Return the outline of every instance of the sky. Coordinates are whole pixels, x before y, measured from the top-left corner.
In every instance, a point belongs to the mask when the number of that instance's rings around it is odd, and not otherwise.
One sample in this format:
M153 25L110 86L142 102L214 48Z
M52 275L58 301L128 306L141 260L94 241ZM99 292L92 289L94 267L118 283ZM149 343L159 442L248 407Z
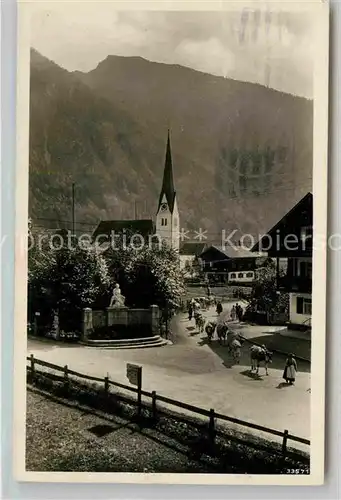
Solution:
M109 55L139 56L152 61L186 66L201 71L224 77L263 84L282 91L309 98L313 96L313 50L314 19L309 12L293 12L247 9L202 12L198 11L154 11L118 10L112 2L44 3L37 2L31 21L31 45L42 54L68 70L89 71Z

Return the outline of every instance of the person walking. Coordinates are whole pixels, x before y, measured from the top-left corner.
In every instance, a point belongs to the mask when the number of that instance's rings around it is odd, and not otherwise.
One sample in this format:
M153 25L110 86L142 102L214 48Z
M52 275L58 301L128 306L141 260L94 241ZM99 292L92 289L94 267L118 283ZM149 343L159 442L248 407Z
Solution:
M295 359L294 354L290 353L287 358L286 361L284 370L283 374L283 378L286 382L288 384L293 385L295 381L296 377L297 367L297 363Z
M193 316L193 307L191 301L188 306L188 320L191 321Z
M238 305L238 319L240 323L243 319L244 314L244 310L243 310L242 306Z
M235 309L236 313L236 316L239 321L240 321L240 307L239 303L236 303Z
M222 313L223 309L221 302L218 302L216 308L216 312L219 316Z
M235 321L236 317L236 309L235 305L233 305L231 311L230 316L232 321Z

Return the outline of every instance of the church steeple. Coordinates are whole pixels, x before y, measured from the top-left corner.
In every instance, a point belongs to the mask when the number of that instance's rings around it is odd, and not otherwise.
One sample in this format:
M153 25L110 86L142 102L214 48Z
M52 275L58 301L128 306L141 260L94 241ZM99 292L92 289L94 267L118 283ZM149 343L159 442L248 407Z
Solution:
M170 142L170 135L168 130L167 144L162 186L156 215L156 234L172 248L178 251L180 243L180 230L179 215L176 192L174 186L171 149Z
M170 141L170 135L168 129L168 134L167 141L165 162L162 186L159 199L158 210L159 211L161 205L165 198L168 205L170 211L172 214L174 207L174 203L176 195L176 192L174 188L173 172L172 163L172 159Z

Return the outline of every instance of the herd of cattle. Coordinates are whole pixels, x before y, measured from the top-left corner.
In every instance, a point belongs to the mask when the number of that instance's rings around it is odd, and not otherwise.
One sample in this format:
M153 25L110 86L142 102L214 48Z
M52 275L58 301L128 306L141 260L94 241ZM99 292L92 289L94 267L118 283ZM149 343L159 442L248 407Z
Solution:
M242 346L245 341L245 338L229 327L229 322L224 320L218 321L207 321L201 309L207 309L212 305L209 301L213 299L202 300L196 299L197 306L194 309L194 313L193 315L196 327L199 333L206 333L209 345L211 343L216 333L219 344L227 346L228 350L232 357L235 363L240 364L241 350ZM268 351L265 345L260 346L256 345L250 346L251 372L255 371L258 375L260 364L264 362L265 372L268 376L268 366L272 361L272 353Z

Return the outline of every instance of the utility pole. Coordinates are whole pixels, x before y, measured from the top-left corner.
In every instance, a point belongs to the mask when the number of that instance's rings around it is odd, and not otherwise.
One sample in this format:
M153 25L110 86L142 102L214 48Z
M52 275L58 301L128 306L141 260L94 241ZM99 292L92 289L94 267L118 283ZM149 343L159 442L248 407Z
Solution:
M137 220L137 202L135 199L134 206L134 219Z
M75 236L75 183L72 183L72 236Z

